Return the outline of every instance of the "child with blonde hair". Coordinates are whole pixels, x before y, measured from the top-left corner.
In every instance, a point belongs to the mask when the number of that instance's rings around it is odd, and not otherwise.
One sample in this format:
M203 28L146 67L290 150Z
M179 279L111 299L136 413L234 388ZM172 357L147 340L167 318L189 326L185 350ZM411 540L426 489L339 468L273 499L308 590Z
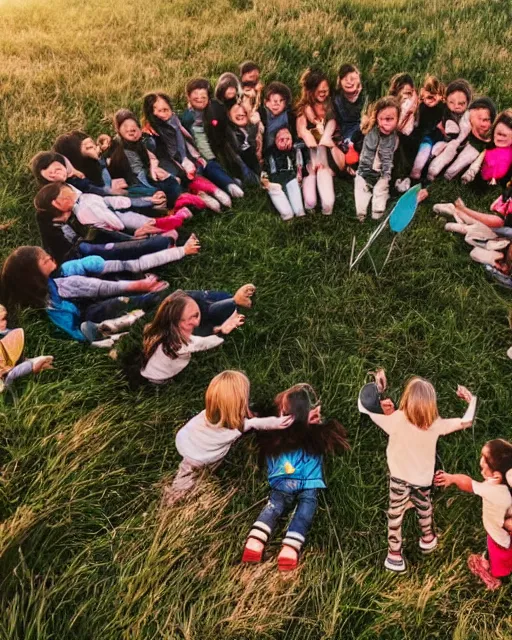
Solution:
M476 398L466 387L458 386L457 395L469 404L463 418L444 419L439 416L435 389L429 381L419 377L413 377L407 384L396 412L391 399L380 400L380 395L385 389L386 383L383 372L376 377L376 382L364 386L359 395L358 406L360 412L368 414L374 423L389 435L389 440L386 452L390 477L390 504L388 512L388 552L384 565L390 571L403 572L407 569L402 553L402 523L405 512L412 504L416 511L421 531L420 548L425 554L436 548L438 540L433 528L433 510L430 496L434 473L437 441L439 437L471 426L475 415Z
M193 418L179 430L176 436L176 447L182 459L172 485L164 487L163 504L170 506L188 494L196 485L200 475L206 468L215 469L222 461L227 454L232 444L245 433L252 429L259 430L282 429L288 427L293 421L293 416L255 418L249 408L250 383L246 375L240 371L226 370L213 378L208 387L205 396L205 409Z
M392 96L387 96L380 99L371 106L367 115L362 118L361 130L365 137L354 184L356 215L361 223L365 220L370 202L372 200L372 219L380 219L384 213L389 195L389 184L393 167L393 156L398 144L397 128L400 114L400 106L398 100Z
M463 474L450 474L441 470L436 473L434 485L447 487L453 484L463 491L476 494L482 498L482 518L487 537L488 560L477 554L469 555L468 565L472 573L479 577L489 591L501 587L501 579L512 574L512 546L510 530L510 510L512 506L512 444L502 439L493 439L484 445L481 452L480 467L484 482L478 482Z

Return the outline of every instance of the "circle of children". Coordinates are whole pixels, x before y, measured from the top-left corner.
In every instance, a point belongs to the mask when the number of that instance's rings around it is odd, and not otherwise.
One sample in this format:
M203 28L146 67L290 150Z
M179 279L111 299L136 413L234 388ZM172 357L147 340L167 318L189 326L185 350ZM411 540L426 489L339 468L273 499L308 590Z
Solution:
M23 329L7 330L6 307L45 309L50 320L74 340L108 347L151 307L158 306L153 320L144 326L140 375L156 385L170 380L188 365L192 353L222 345L225 336L245 322L239 309L251 307L255 286L245 283L234 294L221 291L176 291L168 296L167 284L152 276L122 279L117 274L137 274L196 253L201 249L195 234L178 244L178 229L195 213L206 208L219 212L252 185L263 187L283 221L306 215L320 205L323 215L332 215L335 199L333 176L341 173L353 180L357 218L363 223L370 207L374 220L384 215L391 187L401 193L421 181L423 198L429 183L443 175L448 181L459 175L479 189L500 183L504 190L488 214L468 209L462 201L435 205L436 212L454 218L445 229L463 234L473 246L472 256L509 285L507 249L512 233L512 202L509 182L512 170L512 109L497 113L488 97L474 97L470 84L460 78L446 85L429 75L418 91L409 73L394 76L386 96L369 105L359 69L349 63L341 66L333 95L327 77L320 69L307 69L300 79L301 95L293 109L291 90L280 81L261 86L259 65L249 62L242 64L239 76L224 72L212 93L208 80L199 77L187 83L188 108L179 116L166 93L150 93L143 98L143 124L134 112L122 108L114 115L115 138L104 134L96 141L80 130L58 136L52 150L39 153L32 159L32 172L41 187L34 200L44 248L24 246L14 250L4 262L1 277L2 294L0 375L6 388L20 376L52 367L52 356L22 360ZM316 509L319 490L326 488L322 467L323 455L343 452L349 447L345 430L337 420L324 420L315 390L303 383L277 394L271 417L256 417L249 408L250 382L241 371L223 371L207 387L204 410L178 431L175 444L182 459L173 482L164 488L163 504L170 505L186 497L196 486L205 469L215 468L226 456L232 443L249 430L256 430L261 455L267 466L271 497L249 531L241 559L245 564L262 561L269 538L284 510L295 508L276 563L281 571L295 569ZM387 570L405 572L401 532L403 516L410 506L416 511L421 532L418 545L425 554L434 550L439 542L433 527L432 485L454 486L482 497L488 556L471 555L467 565L491 590L500 586L502 578L512 573L512 444L502 439L491 440L482 447L480 462L483 481L435 470L437 438L472 425L477 399L463 386L456 393L468 406L462 418L442 419L438 413L434 386L417 376L407 383L398 409L383 395L387 383L382 369L360 392L358 408L388 435L389 494Z

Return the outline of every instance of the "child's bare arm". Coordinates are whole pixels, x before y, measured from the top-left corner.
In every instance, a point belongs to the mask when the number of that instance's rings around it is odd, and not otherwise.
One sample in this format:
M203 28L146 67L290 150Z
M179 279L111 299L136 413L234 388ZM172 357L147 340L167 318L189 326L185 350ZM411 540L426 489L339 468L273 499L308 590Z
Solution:
M444 471L440 470L436 472L434 479L434 486L440 486L447 487L454 484L461 490L469 493L473 493L472 479L468 476L463 474L450 474Z

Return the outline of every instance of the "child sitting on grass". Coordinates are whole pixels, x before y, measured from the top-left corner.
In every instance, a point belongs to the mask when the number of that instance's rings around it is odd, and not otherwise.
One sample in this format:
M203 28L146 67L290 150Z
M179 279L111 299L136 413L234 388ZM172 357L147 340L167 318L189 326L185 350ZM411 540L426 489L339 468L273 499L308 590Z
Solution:
M223 168L219 161L224 155L226 150L225 143L225 134L228 124L226 109L217 101L211 101L211 85L206 78L195 78L187 83L186 90L188 107L180 117L181 123L192 136L196 147L201 155L207 162L204 174L222 189L228 192L231 197L240 198L244 196L243 191Z
M357 67L351 64L342 64L338 72L337 83L337 88L333 98L333 106L338 128L335 136L339 139L338 146L345 157L345 164L347 171L351 176L355 174L353 166L357 164L363 141L363 136L361 132L361 117L368 98L363 90L360 71Z
M262 146L258 138L260 134L258 126L251 123L246 108L241 104L236 103L229 109L228 114L230 124L228 128L230 136L229 143L231 147L231 156L235 162L230 169L236 177L240 178L243 184L251 185L255 186L260 184L261 167L258 155L258 148Z
M369 112L363 119L361 129L365 137L354 182L354 190L356 213L358 220L363 223L366 218L368 207L372 201L372 219L380 219L385 211L389 195L389 184L393 167L393 157L398 144L397 128L400 114L400 106L396 98L391 95L380 99L370 107Z
M190 493L196 486L203 472L208 468L215 469L224 459L233 443L249 430L285 429L294 421L292 416L269 417L255 418L249 409L250 383L247 377L241 371L226 370L213 378L207 389L205 397L205 409L193 418L179 430L176 436L176 448L183 458L172 483L164 488L162 504L169 507Z
M436 141L441 140L441 133L438 128L438 124L441 122L445 108L444 103L445 85L436 77L428 74L420 91L420 102L418 114L418 123L415 134L419 142L419 148L416 154L410 176L411 180L418 181L422 176L424 170L431 156L432 148ZM410 183L404 186L410 186Z
M24 348L25 338L23 328L9 329L7 326L7 318L8 316L6 308L0 304L0 393L11 386L17 379L30 374L36 375L44 370L52 369L53 356L41 356L24 359L22 356Z
M274 142L267 150L265 156L265 166L269 180L262 179L262 185L267 188L271 200L284 222L296 216L301 217L305 215L300 186L304 164L301 148L293 144L292 134L288 128L282 128L276 132Z
M274 401L280 415L288 415L294 420L286 431L259 433L260 464L266 462L271 491L268 503L261 512L252 527L245 545L242 562L260 562L267 542L284 511L297 504L278 556L278 567L282 572L297 568L298 559L317 508L318 490L326 488L322 468L324 455L341 453L349 448L345 430L337 420L322 421L320 413L321 408L313 388L307 384L298 384L279 394Z
M264 127L264 144L263 148L264 154L273 145L276 133L281 129L286 128L290 131L294 140L296 136L296 121L291 107L292 103L292 95L290 89L284 84L275 80L265 87L264 96L264 105L260 110L261 121Z
M189 192L199 195L208 205L213 210L220 211L220 205L231 207L231 198L215 182L216 172L211 166L209 171L207 161L202 157L193 143L193 138L182 125L178 117L173 111L170 97L166 94L160 92L145 94L143 101L145 143L148 149L155 154L161 167L179 179L181 184L187 188Z
M502 439L496 439L487 442L482 448L480 462L481 471L484 481L478 482L463 474L450 474L441 470L435 474L435 485L447 487L453 484L462 491L476 494L482 498L482 515L484 528L487 533L487 543L488 561L481 555L473 554L468 557L468 565L472 573L479 577L489 591L501 587L501 579L512 574L512 546L511 541L512 519L507 514L512 506L512 444Z
M445 99L445 108L442 118L437 127L437 133L438 139L434 140L431 152L431 160L427 172L427 179L430 183L435 180L445 167L449 165L455 157L460 144L468 136L470 129L468 107L472 99L472 88L466 80L458 79L449 83L446 88Z
M389 485L390 506L388 512L388 552L384 565L389 571L402 572L406 571L406 563L402 553L402 521L410 502L416 510L421 531L420 548L425 554L436 548L438 540L433 528L433 509L431 501L431 490L434 474L437 441L439 437L471 426L475 414L476 398L465 387L459 386L456 394L469 404L463 418L444 419L439 416L435 389L431 383L419 377L413 377L407 384L396 412L390 399L380 401L380 395L386 388L385 372L379 372L375 382L364 386L359 396L358 405L360 412L368 414L374 423L390 437L386 452L390 476Z
M0 277L0 288L8 307L45 309L50 320L75 340L94 342L97 338L88 334L86 322L98 323L124 314L132 309L147 308L161 299L160 294L168 285L151 275L139 280L104 280L100 276L125 272L138 273L181 259L186 255L196 254L200 248L196 237L192 235L184 246L167 249L132 260L106 260L96 255L63 263L59 268L53 258L41 248L33 246L20 247L11 253L4 262Z
M319 69L310 68L303 73L300 80L301 88L301 95L296 105L297 123L297 134L304 142L308 150L309 157L307 167L307 175L303 181L303 193L306 210L311 211L316 208L318 191L324 215L332 215L335 199L333 177L334 173L331 164L340 170L344 169L344 154L336 146L333 140L333 136L336 126L336 122L331 109L329 82L326 75Z

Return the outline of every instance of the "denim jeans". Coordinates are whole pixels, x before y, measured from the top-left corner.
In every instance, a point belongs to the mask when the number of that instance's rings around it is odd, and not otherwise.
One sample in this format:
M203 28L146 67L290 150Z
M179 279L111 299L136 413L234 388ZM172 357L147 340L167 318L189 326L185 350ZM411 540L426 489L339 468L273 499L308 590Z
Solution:
M233 298L232 294L221 291L216 291L192 290L185 293L195 300L199 307L201 312L201 322L198 328L193 333L201 336L211 335L214 327L219 326L232 315L237 308Z
M152 181L152 185L158 190L160 190L164 192L167 198L167 206L169 209L173 207L177 199L181 194L183 190L179 182L172 175L164 180L158 181Z
M104 244L93 244L86 242L81 242L78 247L79 252L82 257L92 255L96 255L108 260L125 260L136 259L144 255L157 252L168 248L172 245L172 241L168 237L158 236L154 236L146 239L136 240L132 240L124 242L111 242Z
M87 306L82 314L82 319L88 321L96 323L100 323L106 320L118 317L132 310L137 309L147 310L156 305L169 293L165 291L124 297L121 296L100 301Z
M299 551L304 543L316 512L318 500L318 489L309 489L286 491L272 489L267 503L259 515L249 535L265 542L272 533L281 515L297 501L297 504L285 537L283 543L294 548Z
M217 160L210 160L201 172L202 175L224 191L228 190L229 185L234 183L234 181L225 171Z

